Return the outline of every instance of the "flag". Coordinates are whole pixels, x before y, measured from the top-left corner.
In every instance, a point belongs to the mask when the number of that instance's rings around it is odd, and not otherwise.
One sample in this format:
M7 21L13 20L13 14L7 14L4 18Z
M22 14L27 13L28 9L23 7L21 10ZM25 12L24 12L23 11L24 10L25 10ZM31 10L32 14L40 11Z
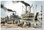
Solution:
M41 6L41 13L42 11L42 4Z
M35 10L37 7L37 3L35 6Z
M37 5L36 6L37 8Z

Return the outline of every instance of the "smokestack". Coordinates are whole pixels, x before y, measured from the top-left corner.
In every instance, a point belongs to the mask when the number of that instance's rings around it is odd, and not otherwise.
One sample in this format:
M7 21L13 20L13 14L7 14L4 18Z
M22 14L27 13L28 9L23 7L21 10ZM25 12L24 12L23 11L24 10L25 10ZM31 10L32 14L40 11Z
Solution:
M1 8L4 8L3 4L1 4Z

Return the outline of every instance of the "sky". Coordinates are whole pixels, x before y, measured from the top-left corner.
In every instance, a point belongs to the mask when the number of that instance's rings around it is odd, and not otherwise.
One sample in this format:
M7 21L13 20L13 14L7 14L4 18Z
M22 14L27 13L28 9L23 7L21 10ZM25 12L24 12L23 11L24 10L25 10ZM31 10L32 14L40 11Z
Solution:
M39 12L40 14L42 2L41 1L24 1L27 2L29 4L34 6L31 8L31 11L33 13ZM15 7L14 6L15 4L13 5L11 1L3 1L1 3L4 4L4 6L6 6L7 8L10 8L10 9L14 10ZM1 16L2 18L6 17L4 9L2 9L0 10L1 11ZM21 14L21 12L18 12L19 15ZM33 7L35 7L36 9L34 10ZM38 6L36 7L36 5ZM19 7L18 9L20 9ZM7 5L7 6L6 6ZM9 6L8 6L9 5ZM13 7L13 8L12 8ZM18 11L18 10L17 11Z

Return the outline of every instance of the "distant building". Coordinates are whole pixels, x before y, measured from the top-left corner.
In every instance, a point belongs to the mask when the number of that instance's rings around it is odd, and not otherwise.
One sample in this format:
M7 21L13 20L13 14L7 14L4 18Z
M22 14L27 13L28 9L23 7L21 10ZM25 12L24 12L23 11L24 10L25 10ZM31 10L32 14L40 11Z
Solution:
M34 18L34 14L29 12L30 13L24 14L22 14L21 18L25 20L33 20Z

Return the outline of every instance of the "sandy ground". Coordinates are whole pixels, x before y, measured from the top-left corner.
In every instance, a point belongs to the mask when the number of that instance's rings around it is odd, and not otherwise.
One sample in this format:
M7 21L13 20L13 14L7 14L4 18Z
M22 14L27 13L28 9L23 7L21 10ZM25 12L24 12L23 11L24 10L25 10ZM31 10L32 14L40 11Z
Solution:
M1 25L1 28L17 28L19 27L15 25L17 24L7 24L5 25Z
M4 24L6 25L1 25L1 28L33 28L31 27L22 27L18 26L15 24Z

